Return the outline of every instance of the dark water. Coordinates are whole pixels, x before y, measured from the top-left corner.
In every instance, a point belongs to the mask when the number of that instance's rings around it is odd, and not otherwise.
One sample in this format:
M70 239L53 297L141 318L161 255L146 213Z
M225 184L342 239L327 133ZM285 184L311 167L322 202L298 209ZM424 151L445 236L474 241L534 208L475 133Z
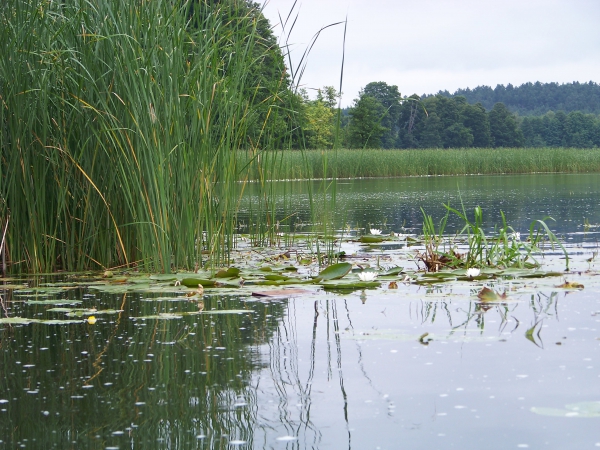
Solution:
M366 228L374 227L389 231L401 231L405 229L421 232L423 219L421 208L437 222L447 213L444 203L462 212L463 206L471 219L474 207L479 206L483 209L485 223L490 231L502 222L501 211L505 216L507 221L516 231L527 232L532 221L551 217L555 220L546 220L551 229L558 234L569 234L572 239L575 233L583 232L586 224L600 225L600 174L540 174L531 175L432 177L345 180L337 181L336 205L332 219L337 227ZM323 182L306 182L286 183L275 183L274 192L278 193L277 204L278 219L292 230L299 224L309 224L322 217ZM456 215L450 215L447 232L459 231L462 224ZM241 215L242 222L247 221L250 206L246 205L245 213ZM312 195L316 220L311 215L310 202ZM257 198L249 195L247 199L256 203ZM332 190L328 189L326 198L330 200Z
M97 323L48 324L0 324L0 448L255 449L424 449L600 448L600 284L597 259L592 259L597 248L594 225L600 223L598 184L593 176L544 176L369 180L338 186L339 206L353 226L414 227L419 221L419 206L440 214L439 202L457 200L456 184L467 207L477 204L492 212L501 207L516 228L541 215L555 216L555 231L578 240L568 247L574 256L573 271L558 278L494 281L487 286L510 294L506 302L481 304L475 295L482 285L465 282L425 286L399 284L399 288L331 294L312 287L305 295L266 301L251 296L248 290L238 295L209 292L204 297L204 310L246 310L242 313L189 315L168 320L142 317L162 313L193 312L199 305L177 292L155 292L141 284L126 291L95 288L95 280L72 276L9 281L10 289L1 288L2 316L38 319L66 319L65 313L49 310L58 307L113 309L112 314L97 314ZM585 284L584 290L567 291L556 287L565 278Z

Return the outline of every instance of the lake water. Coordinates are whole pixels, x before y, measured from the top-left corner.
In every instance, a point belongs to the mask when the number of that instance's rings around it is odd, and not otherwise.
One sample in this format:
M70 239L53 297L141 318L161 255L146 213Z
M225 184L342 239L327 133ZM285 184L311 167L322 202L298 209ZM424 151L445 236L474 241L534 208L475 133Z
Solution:
M0 290L3 317L38 319L35 323L0 323L0 448L287 449L438 449L600 448L600 286L597 253L600 188L596 175L538 175L532 176L420 178L340 182L337 187L336 227L418 231L422 221L420 207L438 219L444 212L442 201L458 206L461 198L468 211L480 204L492 224L503 209L510 225L525 235L531 220L553 216L552 229L565 240L572 258L571 271L559 277L470 281L421 285L398 282L398 287L340 293L323 291L316 285L302 285L306 292L267 300L250 295L267 287L252 286L241 289L206 289L202 303L188 298L180 287L161 285L144 277L107 282L86 274L8 280ZM404 265L416 270L407 247L367 248L348 241L344 247L354 264ZM298 228L313 220L308 207L306 182L287 185L288 199L279 212L282 220L293 210L298 213L288 226ZM504 301L481 303L476 295L484 285L509 295ZM563 271L561 252L549 250L542 264ZM245 269L256 260L252 249L245 247L236 265ZM68 308L97 308L96 324L85 321L89 313ZM582 290L557 288L566 279L586 285ZM265 264L287 248L266 250Z

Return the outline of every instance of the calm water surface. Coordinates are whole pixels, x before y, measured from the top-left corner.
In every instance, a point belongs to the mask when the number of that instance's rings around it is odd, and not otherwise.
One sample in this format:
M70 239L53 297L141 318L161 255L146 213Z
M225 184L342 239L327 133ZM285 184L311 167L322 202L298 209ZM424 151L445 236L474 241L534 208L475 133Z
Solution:
M98 314L94 325L75 317L76 324L0 324L0 448L279 449L439 449L600 448L600 284L597 259L589 261L598 247L596 226L600 221L600 184L595 176L542 175L522 177L478 177L372 180L338 184L338 226L377 227L395 231L421 227L420 206L436 217L443 215L442 201L458 205L458 190L467 209L480 204L493 217L502 208L510 224L524 233L530 221L550 214L557 220L551 227L569 243L574 270L563 277L493 282L487 286L509 292L509 300L495 304L481 304L475 295L483 285L465 282L427 286L409 285L348 293L329 293L310 286L306 294L266 301L246 294L206 292L203 311L243 309L245 313L192 315L166 320L146 317L154 314L198 311L199 305L178 291L158 292L144 282L107 288L84 275L13 280L0 287L3 317L67 319L61 307L112 309L112 314ZM296 208L298 224L311 222L305 184L285 187L292 195L281 214ZM585 284L584 290L566 291L556 287L565 278ZM551 252L546 264L564 270L559 252ZM350 245L358 264L368 250ZM377 250L384 266L396 251Z

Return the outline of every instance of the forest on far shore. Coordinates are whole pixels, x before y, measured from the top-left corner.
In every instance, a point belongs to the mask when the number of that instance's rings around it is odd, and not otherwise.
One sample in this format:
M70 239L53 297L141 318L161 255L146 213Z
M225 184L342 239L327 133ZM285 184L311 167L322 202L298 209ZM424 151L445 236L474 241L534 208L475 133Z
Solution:
M342 110L339 135L343 148L449 148L548 147L600 148L600 86L594 82L561 84L553 83L527 83L517 88L499 85L494 89L484 86L473 89L458 90L454 95L444 92L428 96L402 96L397 86L381 82L373 82L362 88L352 107ZM305 96L300 116L306 148L326 148L333 145L336 125L338 94L333 87L325 87L317 93L317 100L310 100Z

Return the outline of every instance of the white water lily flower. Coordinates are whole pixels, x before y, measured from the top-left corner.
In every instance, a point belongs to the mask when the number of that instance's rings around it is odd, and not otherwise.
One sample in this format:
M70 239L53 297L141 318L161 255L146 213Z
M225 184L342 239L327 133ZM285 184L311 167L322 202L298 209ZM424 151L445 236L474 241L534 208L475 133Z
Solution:
M480 269L476 268L468 268L466 272L466 276L471 278L479 276L481 272Z
M373 235L381 235L382 231L380 229L376 229L372 228L374 229L370 229L370 233Z
M367 282L375 280L375 279L377 276L378 275L374 272L360 272L358 275L360 281Z
M521 241L519 240L521 239L520 232L514 232L511 234L511 238L517 241Z

